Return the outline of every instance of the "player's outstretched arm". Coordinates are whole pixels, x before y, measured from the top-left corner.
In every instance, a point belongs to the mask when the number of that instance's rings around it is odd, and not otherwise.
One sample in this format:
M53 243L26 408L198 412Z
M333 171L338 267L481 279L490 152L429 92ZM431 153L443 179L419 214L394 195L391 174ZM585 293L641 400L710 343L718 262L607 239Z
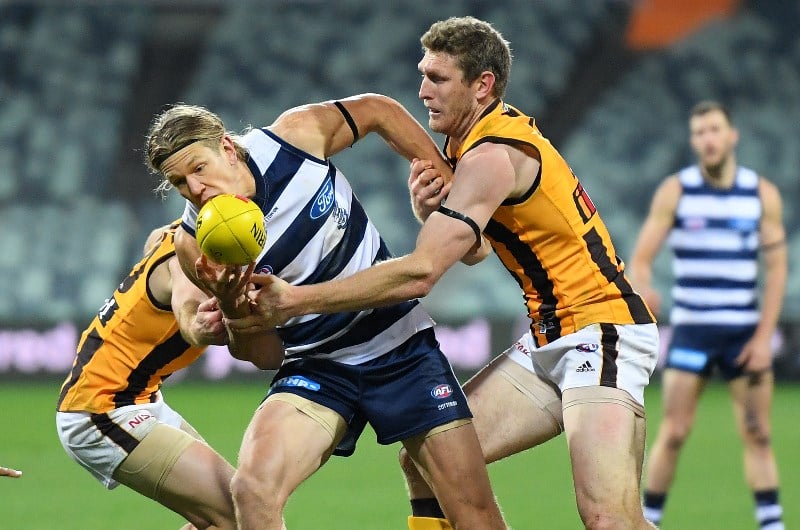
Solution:
M378 307L425 296L444 273L473 248L492 214L515 187L515 170L504 147L486 143L472 150L462 158L447 204L451 214L437 212L432 214L422 227L413 252L400 258L384 261L348 277L311 285L291 286L284 283L277 283L262 275L254 275L251 280L263 288L253 294L257 311L285 318L304 314L331 313ZM484 176L488 174L494 175L490 182Z
M415 158L430 160L448 182L452 176L452 170L433 140L425 130L401 104L389 97L381 94L367 93L338 100L300 106L285 112L268 128L273 132L291 144L317 157L325 159L351 146L360 139L373 132L379 134L390 147L410 162Z

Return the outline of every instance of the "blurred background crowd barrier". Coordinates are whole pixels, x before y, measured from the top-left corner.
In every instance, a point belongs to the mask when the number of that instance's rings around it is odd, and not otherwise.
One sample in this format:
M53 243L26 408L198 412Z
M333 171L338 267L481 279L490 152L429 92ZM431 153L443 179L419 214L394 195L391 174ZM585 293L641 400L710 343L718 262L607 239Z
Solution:
M10 377L67 372L79 333L139 256L148 231L181 215L183 201L173 191L164 197L153 193L159 181L145 170L141 151L149 120L167 104L180 101L210 107L235 131L268 124L288 107L365 92L382 92L402 102L424 125L428 120L418 96L419 37L434 20L467 13L491 22L510 42L515 56L506 101L535 117L541 130L560 149L592 197L612 233L622 260L628 258L653 192L661 179L693 161L687 142L687 111L699 99L718 99L729 105L741 134L738 161L773 180L783 192L791 265L800 259L800 213L794 205L800 183L800 2L789 0L740 1L728 0L509 0L494 2L462 0L374 2L365 0L269 0L249 1L0 2L0 276L0 373ZM423 302L442 325L440 337L456 367L469 373L524 331L524 306L517 287L495 258L472 269L456 266ZM373 137L333 159L348 177L395 255L412 249L419 226L411 215L406 189L407 163ZM777 375L783 378L800 377L800 276L791 272L777 349ZM217 349L188 373L217 378L252 372ZM663 252L657 263L658 284L667 301L671 277L668 256Z

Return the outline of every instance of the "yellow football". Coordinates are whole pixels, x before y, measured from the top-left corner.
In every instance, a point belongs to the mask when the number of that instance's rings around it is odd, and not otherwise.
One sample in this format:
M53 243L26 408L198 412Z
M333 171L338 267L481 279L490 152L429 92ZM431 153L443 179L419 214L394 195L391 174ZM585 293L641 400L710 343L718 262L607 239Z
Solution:
M266 243L266 233L264 215L258 206L248 198L232 194L221 194L207 201L199 211L196 224L196 239L201 251L210 259L217 263L227 265L246 265L257 260Z

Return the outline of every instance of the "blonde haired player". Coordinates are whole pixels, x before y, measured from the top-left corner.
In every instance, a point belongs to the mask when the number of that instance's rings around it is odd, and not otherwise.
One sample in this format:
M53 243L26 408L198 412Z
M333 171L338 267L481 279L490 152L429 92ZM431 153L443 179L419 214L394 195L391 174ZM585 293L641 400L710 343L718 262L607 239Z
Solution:
M162 398L161 386L165 378L195 361L208 344L226 343L227 334L215 299L211 299L184 276L176 258L173 238L178 222L152 231L145 246L145 254L102 307L81 337L74 364L61 389L57 406L56 423L59 437L67 454L110 489L121 483L182 515L196 528L235 529L235 520L229 485L235 469L220 455ZM272 344L258 356L246 357L244 347L235 350L261 368L270 367L266 352L272 351L276 358L283 358L281 344Z
M306 317L258 331L282 336L288 355L245 433L232 486L238 522L243 529L282 529L284 505L295 488L335 454L349 455L366 424L371 423L380 444L402 442L442 494L442 506L457 528L489 530L506 528L494 498L467 403L456 378L434 335L432 319L417 301L404 301L374 310ZM243 135L228 134L218 116L203 107L177 105L155 118L147 142L148 163L188 200L176 243L180 261L211 291L237 281L238 270L209 268L206 260L197 260L200 251L194 237L198 210L213 197L227 192L246 196L261 206L270 235L255 267L295 283L306 283L348 275L392 256L342 173L328 158L372 132L379 133L394 150L409 160L416 156L437 157L444 171L448 169L434 142L406 110L394 100L374 93L288 109L268 127L254 128ZM221 305L229 328L250 315L250 304ZM332 527L352 526L332 521Z

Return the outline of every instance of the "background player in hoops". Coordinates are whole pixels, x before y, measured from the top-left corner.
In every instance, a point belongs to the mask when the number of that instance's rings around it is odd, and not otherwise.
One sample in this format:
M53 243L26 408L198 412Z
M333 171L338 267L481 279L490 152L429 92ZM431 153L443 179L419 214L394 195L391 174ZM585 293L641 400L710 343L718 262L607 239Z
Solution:
M689 116L690 141L698 162L665 179L656 192L631 260L635 283L657 312L661 301L651 285L652 263L668 236L673 255L673 269L676 283L672 290L673 306L670 316L673 331L662 382L664 416L648 460L644 501L645 514L653 523L660 524L667 494L672 483L680 451L692 427L699 397L715 366L729 385L737 427L744 444L744 472L756 504L756 517L762 529L783 530L782 511L778 498L778 470L770 440L770 410L774 384L771 342L780 314L787 276L787 255L780 194L774 185L748 168L737 165L735 154L738 136L727 108L718 102L706 101L695 105ZM766 265L762 309L758 310L757 282L759 254Z

